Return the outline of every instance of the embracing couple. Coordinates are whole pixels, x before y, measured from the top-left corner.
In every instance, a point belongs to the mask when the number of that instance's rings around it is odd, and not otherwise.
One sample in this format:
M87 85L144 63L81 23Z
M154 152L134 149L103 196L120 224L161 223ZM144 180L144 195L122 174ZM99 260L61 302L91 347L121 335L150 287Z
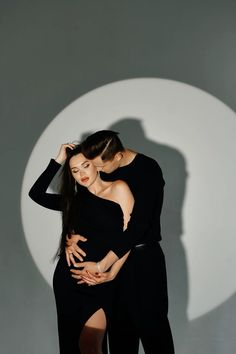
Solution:
M62 145L56 158L51 159L48 166L31 188L29 195L35 202L47 208L62 211L62 229L61 240L58 252L59 259L54 274L53 284L57 309L60 354L107 354L106 334L108 333L110 354L138 354L140 338L146 354L173 354L174 350L171 332L167 316L168 304L165 258L159 243L161 239L160 218L163 201L164 181L160 167L156 161L149 157L125 148L115 131L103 130L90 135L79 145L69 143ZM58 194L47 193L48 186L62 165L60 189Z

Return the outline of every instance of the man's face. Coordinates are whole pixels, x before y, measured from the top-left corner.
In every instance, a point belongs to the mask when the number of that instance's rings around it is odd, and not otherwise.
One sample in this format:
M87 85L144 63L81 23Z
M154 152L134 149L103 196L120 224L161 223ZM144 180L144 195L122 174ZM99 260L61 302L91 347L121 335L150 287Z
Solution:
M120 156L121 153L117 153L112 160L104 161L101 158L101 156L99 156L93 159L92 162L97 168L98 171L101 171L106 173L110 173L117 169L120 165L120 160L122 156L122 155Z

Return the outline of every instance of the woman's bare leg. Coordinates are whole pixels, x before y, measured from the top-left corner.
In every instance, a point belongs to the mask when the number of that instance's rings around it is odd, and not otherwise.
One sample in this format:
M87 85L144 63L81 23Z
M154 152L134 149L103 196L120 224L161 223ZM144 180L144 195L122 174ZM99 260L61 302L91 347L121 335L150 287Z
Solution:
M102 344L104 336L106 329L106 317L104 312L103 309L100 309L94 313L88 320L85 324L83 329L80 335L79 344L81 354L102 354Z

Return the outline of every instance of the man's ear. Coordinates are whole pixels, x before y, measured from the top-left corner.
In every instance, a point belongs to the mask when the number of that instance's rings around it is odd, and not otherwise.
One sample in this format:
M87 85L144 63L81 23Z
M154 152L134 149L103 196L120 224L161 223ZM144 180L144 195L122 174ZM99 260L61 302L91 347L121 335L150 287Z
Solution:
M120 161L121 160L123 156L122 152L117 152L115 155L115 159L118 161Z

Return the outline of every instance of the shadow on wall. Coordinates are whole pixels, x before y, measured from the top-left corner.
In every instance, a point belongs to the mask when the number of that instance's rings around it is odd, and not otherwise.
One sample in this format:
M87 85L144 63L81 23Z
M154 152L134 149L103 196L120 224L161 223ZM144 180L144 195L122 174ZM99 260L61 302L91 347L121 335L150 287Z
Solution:
M105 128L119 132L124 146L154 158L161 166L166 184L164 202L162 214L162 234L163 240L161 244L166 256L168 279L169 299L170 307L169 316L176 348L176 353L183 353L183 343L188 325L186 314L186 310L188 301L188 282L185 251L181 242L182 228L182 209L185 192L186 176L186 171L185 160L182 154L177 150L148 139L142 126L142 121L136 118L124 118ZM82 135L82 140L92 133L92 132Z
M168 281L169 299L169 316L175 344L176 354L212 354L210 353L220 354L224 353L231 354L235 351L236 343L236 339L233 333L235 329L236 307L236 294L213 310L194 320L189 321L187 317L187 307L189 299L188 291L189 287L188 273L185 250L182 243L181 238L183 231L184 220L182 218L182 213L187 182L188 173L186 163L184 156L180 151L173 148L148 139L143 128L141 119L133 118L128 117L119 120L107 128L119 132L121 139L126 147L130 148L154 158L161 166L166 184L162 216L162 235L163 239L161 245L164 251L166 257Z

